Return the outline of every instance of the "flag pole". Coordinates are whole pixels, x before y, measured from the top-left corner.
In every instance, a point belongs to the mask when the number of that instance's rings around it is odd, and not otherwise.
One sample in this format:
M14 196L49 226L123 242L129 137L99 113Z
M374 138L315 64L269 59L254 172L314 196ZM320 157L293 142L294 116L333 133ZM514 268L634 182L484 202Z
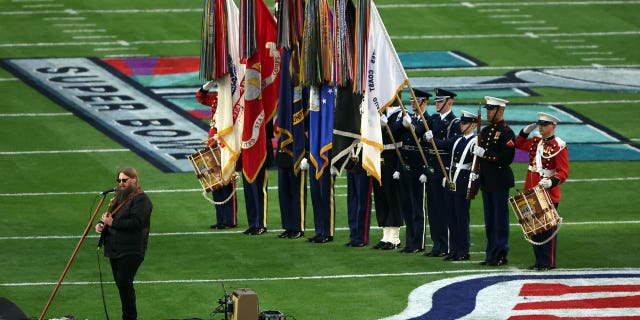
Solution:
M447 184L450 184L451 182L449 178L442 160L437 147L435 143L434 139L431 139L432 148L434 149L436 157L443 173L446 180ZM421 112L420 114L421 121L422 121L426 131L430 131L430 129L424 116ZM416 101L416 97L414 92L413 89L409 83L408 87L414 102Z

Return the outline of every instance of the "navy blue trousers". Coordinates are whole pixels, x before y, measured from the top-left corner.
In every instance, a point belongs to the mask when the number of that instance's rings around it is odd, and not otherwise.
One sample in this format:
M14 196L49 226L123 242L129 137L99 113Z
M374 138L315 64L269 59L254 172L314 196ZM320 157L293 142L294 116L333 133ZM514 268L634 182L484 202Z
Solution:
M509 211L508 207L509 189L492 192L482 192L484 210L485 228L487 241L486 250L486 256L485 261L488 263L495 263L498 259L502 257L506 258L509 250L508 244L509 232Z
M218 189L212 191L212 197L214 201L219 203L227 200L227 202L220 204L215 204L216 212L216 224L230 226L237 226L237 194L235 194L235 181L232 181L228 184Z
M301 170L297 176L294 172L293 168L278 168L278 193L282 226L283 230L298 232L305 230L306 200L306 172Z
M368 244L369 240L369 235L371 211L372 178L365 174L357 173L347 172L347 181L348 185L347 198L348 221L350 230L350 242L358 244Z
M309 180L311 198L314 214L314 222L315 232L317 236L326 237L334 235L335 225L335 207L334 184L334 178L327 169L323 171L323 173L318 180L315 177L315 170L309 170L310 179Z
M267 208L267 176L265 167L263 166L253 183L249 183L243 176L243 182L248 226L251 228L267 228L267 216L266 212Z

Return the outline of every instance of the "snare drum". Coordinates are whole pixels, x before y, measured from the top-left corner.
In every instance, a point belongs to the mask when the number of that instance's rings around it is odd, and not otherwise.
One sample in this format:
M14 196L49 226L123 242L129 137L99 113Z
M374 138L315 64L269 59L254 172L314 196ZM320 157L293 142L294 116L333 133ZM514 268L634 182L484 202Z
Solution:
M562 220L559 216L546 190L537 185L532 188L514 196L508 199L512 208L520 224L527 239L532 236L554 227L561 223Z
M210 192L223 186L220 159L220 149L217 147L207 147L194 153L188 157L193 167L197 177L202 187L206 192Z

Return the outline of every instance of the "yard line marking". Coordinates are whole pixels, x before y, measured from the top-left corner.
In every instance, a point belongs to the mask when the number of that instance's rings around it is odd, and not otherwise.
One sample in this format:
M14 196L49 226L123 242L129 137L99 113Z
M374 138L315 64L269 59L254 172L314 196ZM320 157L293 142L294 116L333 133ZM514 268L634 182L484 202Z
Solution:
M518 27L520 28L516 28L516 30L523 31L529 31L546 30L556 30L559 28L557 27Z
M70 30L64 30L61 32L66 33L88 33L97 32L101 33L106 32L106 29L72 29Z
M516 20L512 21L501 21L502 24L546 24L546 21L544 20Z
M105 58L120 58L137 57L147 57L151 55L149 54L112 54L108 55L105 55Z
M0 155L17 155L38 154L56 154L79 153L91 153L95 152L99 153L110 152L129 152L131 149L87 149L83 150L52 150L30 151L18 151L0 152Z
M62 24L55 24L52 26L59 27L87 27L89 26L94 27L97 25L94 23L80 23L76 24L64 23Z
M479 9L478 12L488 13L491 12L518 12L521 10L516 8L517 9Z
M585 40L583 39L553 39L549 41L551 42L558 43L564 43L585 42Z
M92 50L97 51L123 51L140 50L136 47L112 47L110 48L95 48Z
M39 192L25 193L0 193L0 197L14 197L37 196L73 195L99 194L100 191L85 191L81 192L45 192L37 193ZM623 181L635 181L640 180L640 177L622 177L620 178L601 178L579 179L567 179L564 183L587 182L600 182ZM202 192L202 188L193 188L189 189L172 189L144 190L148 193L167 193L190 192ZM346 185L337 185L333 188L339 189L346 188ZM270 186L267 190L277 190L278 186ZM518 184L522 184L525 182L522 180L514 182ZM237 187L236 191L243 191L243 187ZM113 149L117 151L121 149ZM125 150L129 149L122 149Z
M403 277L407 277L431 275L449 275L473 273L522 274L533 274L533 272L514 267L496 269L490 268L463 270L450 270L396 273L358 274L327 275L305 276L271 277L212 279L184 279L162 280L136 280L133 284L162 284L185 283L208 283L231 282L279 281L304 280L321 280L359 278ZM624 271L637 273L640 269L631 268L558 268L554 270L553 274L577 272L619 272ZM20 282L18 283L0 283L1 287L16 287L45 286L56 285L58 282ZM99 285L101 282L93 281L74 281L70 282L63 282L64 285ZM115 282L104 281L101 283L114 284Z
M80 20L84 20L87 18L83 17L46 17L42 19L45 21L69 21ZM1 11L0 13L1 15Z
M241 234L244 230L228 230L224 231L203 231L179 232L151 233L148 236L155 237L180 236L219 235ZM77 239L81 237L80 235L53 235L49 236L1 236L0 241L5 240L60 240ZM640 220L632 220L630 221L594 221L572 222L562 222L562 226L581 225L615 225L640 224ZM336 227L333 231L347 232L349 231L349 227ZM481 228L485 228L485 224L472 224L468 226L474 229ZM510 228L521 228L521 224L516 223L509 224ZM274 233L278 233L284 231L284 229L270 229L268 230ZM379 230L383 228L376 226L371 226L370 230ZM97 238L100 236L91 234L86 236L89 238ZM308 232L316 230L313 228L307 228L304 230ZM400 227L405 229L405 226Z
M632 103L630 104L640 103L640 100L602 100L598 101L571 101L549 102L541 102L537 104L541 104L562 105L575 105L586 104L584 105L591 104L627 104Z
M112 35L92 35L90 36L74 36L71 38L76 39L94 39L111 38L116 38L116 36Z
M532 16L533 15L527 14L514 14L510 15L504 14L500 14L502 15L491 15L488 17L493 18L531 18Z
M28 5L24 5L21 7L27 9L40 8L57 8L64 7L64 4L26 4Z
M70 116L74 114L69 112L67 113L13 113L1 114L0 112L0 117L39 117L60 116Z
M582 61L622 61L626 60L626 58L581 58Z
M598 48L598 45L581 45L574 46L568 45L564 46L560 45L561 46L554 46L555 49L589 49Z
M570 52L569 55L610 55L613 53L611 52Z

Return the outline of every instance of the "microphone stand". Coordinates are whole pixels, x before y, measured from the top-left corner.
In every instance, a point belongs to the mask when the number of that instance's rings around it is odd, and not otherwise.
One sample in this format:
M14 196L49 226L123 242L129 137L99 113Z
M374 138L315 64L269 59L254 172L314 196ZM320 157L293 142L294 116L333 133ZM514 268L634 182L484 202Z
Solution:
M43 320L49 307L53 300L60 286L79 250L86 237L89 232L98 213L105 200L107 193L103 193L101 199L89 221L82 235L71 256L57 283L46 304L38 320Z

